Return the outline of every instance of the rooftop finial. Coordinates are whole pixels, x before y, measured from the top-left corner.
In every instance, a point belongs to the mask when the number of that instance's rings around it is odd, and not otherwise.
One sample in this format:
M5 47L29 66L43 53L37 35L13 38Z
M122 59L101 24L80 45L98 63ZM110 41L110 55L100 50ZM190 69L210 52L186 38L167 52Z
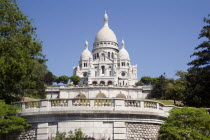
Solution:
M122 48L124 48L124 43L125 45L123 38L122 40Z
M86 50L88 47L88 41L86 39L85 46Z
M105 10L104 19L104 26L108 26L108 16Z

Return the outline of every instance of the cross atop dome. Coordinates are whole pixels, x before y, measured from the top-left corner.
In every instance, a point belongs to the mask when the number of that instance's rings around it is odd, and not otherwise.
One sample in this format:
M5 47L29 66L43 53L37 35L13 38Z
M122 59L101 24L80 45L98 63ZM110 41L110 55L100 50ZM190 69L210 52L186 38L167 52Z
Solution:
M124 43L125 45L123 38L122 40L122 48L124 48Z
M88 41L86 39L85 45L85 49L89 48L88 47Z
M107 26L108 28L108 16L105 10L104 19L104 26Z

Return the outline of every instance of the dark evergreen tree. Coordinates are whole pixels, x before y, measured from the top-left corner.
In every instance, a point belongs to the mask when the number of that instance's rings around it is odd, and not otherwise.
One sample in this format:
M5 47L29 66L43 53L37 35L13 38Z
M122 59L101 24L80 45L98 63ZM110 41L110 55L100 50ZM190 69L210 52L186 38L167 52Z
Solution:
M53 84L54 81L55 83L57 78L54 74L53 76L53 73L49 71L45 74L44 79L44 83L45 81L46 85L48 85L48 86Z
M58 80L60 83L67 84L70 78L70 77L64 75L59 77L58 76Z
M151 92L150 98L155 98L160 99L164 97L165 96L166 88L167 84L166 79L164 75L161 75L157 80L157 82L155 83Z
M199 39L201 38L205 40L200 44L200 45L195 48L196 52L193 53L192 57L195 57L195 59L189 63L187 64L191 66L192 67L188 69L188 74L186 78L189 84L188 85L186 91L185 97L183 102L187 105L191 106L200 107L210 107L210 16L209 14L208 18L204 18L204 21L206 24L201 31L200 36L199 34Z

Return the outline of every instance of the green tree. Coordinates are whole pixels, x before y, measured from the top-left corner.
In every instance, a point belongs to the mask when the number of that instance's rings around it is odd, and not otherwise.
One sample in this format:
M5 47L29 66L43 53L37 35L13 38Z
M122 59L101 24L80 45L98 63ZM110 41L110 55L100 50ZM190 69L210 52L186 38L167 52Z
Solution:
M191 57L195 57L195 59L189 63L187 64L191 66L192 67L188 69L188 74L186 78L188 82L189 83L187 87L185 96L184 101L185 104L190 106L201 107L210 107L210 59L210 16L209 14L208 18L204 18L205 25L201 31L200 36L199 34L199 39L201 38L204 40L200 45L195 48L196 52L195 51Z
M59 77L58 76L58 80L60 83L67 84L70 78L70 77L64 75Z
M165 97L166 99L170 99L174 100L174 103L175 105L177 100L181 101L183 99L187 84L186 78L187 72L178 71L176 74L176 76L179 76L179 79L173 80L170 82L169 81L166 87L166 92Z
M6 105L4 101L0 100L0 139L5 139L5 136L13 132L24 132L26 128L30 126L26 121L26 120L16 115L17 110L21 109L20 108L16 106L12 105Z
M161 75L157 80L157 81L154 85L151 92L150 97L151 98L155 98L160 99L164 97L165 96L166 88L167 84L166 79L164 75Z
M80 77L78 76L72 76L70 77L71 83L72 81L74 85L78 85L80 81Z
M24 15L19 8L15 0L1 0L0 3L0 67L0 99L5 99L6 102L9 103L11 102L13 97L17 96L23 96L29 92L30 95L32 91L36 91L37 87L44 88L44 86L39 84L39 79L43 80L42 73L39 77L37 72L37 66L44 68L44 64L46 60L42 53L42 45L40 41L36 37L35 32L36 28L32 27L30 20L27 19L27 16ZM40 92L38 90L36 94Z
M82 129L75 129L74 133L73 131L69 131L69 137L68 135L69 140L83 140L88 137L88 136L84 134L81 130Z
M143 85L151 85L153 82L153 78L152 78L148 76L143 76L145 77L142 77L140 81L143 83L145 84Z
M144 86L145 84L143 82L139 81L134 84L137 86Z
M61 132L57 131L56 134L56 138L55 136L54 140L66 140L66 132Z
M57 76L56 76L51 72L49 71L45 74L44 79L44 83L45 81L46 85L48 85L48 86L53 84L53 82L56 82Z
M205 109L201 108L191 108L186 107L182 108L174 108L174 109L170 111L170 116L166 119L164 124L162 125L161 126L160 131L159 138L166 140L209 140L210 138L210 116Z
M73 133L73 131L69 131L68 133L68 137L66 133L67 132L59 132L59 130L56 134L55 140L83 140L87 138L88 138L88 136L84 134L81 130L82 129L75 129Z

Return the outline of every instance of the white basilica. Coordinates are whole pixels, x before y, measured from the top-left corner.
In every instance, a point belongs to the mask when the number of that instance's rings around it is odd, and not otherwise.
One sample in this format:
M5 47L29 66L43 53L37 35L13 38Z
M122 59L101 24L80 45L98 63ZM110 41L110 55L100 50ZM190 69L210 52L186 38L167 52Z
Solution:
M119 46L117 40L116 36L113 31L109 28L108 23L108 17L106 13L105 12L104 19L104 24L97 34L94 40L92 54L88 49L88 43L86 40L85 44L85 48L80 57L79 66L75 67L74 70L74 75L81 77L80 86L87 85L104 85L125 86L134 86L137 81L137 65L133 66L131 64L129 55L125 48L124 42L122 39L122 47L119 51L118 46Z

